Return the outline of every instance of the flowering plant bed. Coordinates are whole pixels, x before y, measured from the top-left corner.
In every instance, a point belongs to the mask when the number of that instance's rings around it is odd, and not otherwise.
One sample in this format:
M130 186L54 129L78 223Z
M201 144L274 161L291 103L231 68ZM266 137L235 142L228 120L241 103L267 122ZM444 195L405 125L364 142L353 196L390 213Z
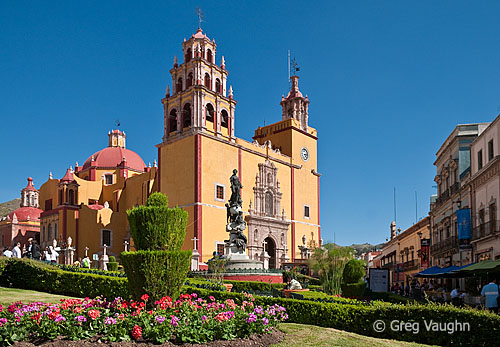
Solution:
M207 300L198 297L194 294L182 294L178 300L173 301L167 296L154 303L148 302L148 296L144 294L141 301L126 301L120 298L108 302L104 298L88 299L64 299L58 304L36 303L24 304L17 302L5 308L0 307L0 345L9 345L16 341L38 341L60 339L81 340L99 336L100 340L114 342L135 340L157 343L171 342L180 343L201 343L217 340L230 340L238 338L246 338L253 334L263 334L271 332L273 327L288 318L285 308L278 305L263 307L254 305L254 298L249 294L240 306L231 299L218 303L212 296Z

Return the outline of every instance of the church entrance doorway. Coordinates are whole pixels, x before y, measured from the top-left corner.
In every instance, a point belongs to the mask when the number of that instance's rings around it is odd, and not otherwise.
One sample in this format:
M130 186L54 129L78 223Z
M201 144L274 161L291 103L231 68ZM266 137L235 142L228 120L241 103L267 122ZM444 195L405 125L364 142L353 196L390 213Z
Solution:
M270 257L269 260L269 269L275 269L277 264L276 259L276 246L274 240L269 237L264 240L266 242L265 245L265 250Z

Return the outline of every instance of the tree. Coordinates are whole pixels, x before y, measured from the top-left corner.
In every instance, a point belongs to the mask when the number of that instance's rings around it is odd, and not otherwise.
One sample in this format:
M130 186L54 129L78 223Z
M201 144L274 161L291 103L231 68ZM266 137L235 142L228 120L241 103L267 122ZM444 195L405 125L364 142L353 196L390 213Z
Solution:
M364 268L365 262L362 260L355 259L351 259L345 266L343 272L343 282L347 284L358 283L362 280L366 273Z
M130 227L130 232L137 252L122 252L121 257L128 279L129 288L133 298L137 301L144 294L148 294L152 303L166 296L170 296L174 301L178 296L190 267L192 251L180 251L185 238L188 213L180 208L168 208L168 198L160 193L153 193L147 200L146 206L138 206L127 211Z
M341 293L341 286L343 270L346 263L354 257L354 249L347 247L340 247L328 247L330 249L316 248L313 254L310 263L312 269L318 272L322 283L323 289L326 293L334 295Z

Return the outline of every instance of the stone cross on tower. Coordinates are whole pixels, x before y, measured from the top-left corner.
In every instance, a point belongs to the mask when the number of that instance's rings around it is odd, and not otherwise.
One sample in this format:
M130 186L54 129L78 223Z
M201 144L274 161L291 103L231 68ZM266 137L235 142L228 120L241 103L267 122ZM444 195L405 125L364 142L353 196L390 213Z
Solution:
M262 242L263 246L263 252L266 252L266 247L267 243L264 239Z
M126 239L124 242L124 251L127 252L128 250L129 243Z

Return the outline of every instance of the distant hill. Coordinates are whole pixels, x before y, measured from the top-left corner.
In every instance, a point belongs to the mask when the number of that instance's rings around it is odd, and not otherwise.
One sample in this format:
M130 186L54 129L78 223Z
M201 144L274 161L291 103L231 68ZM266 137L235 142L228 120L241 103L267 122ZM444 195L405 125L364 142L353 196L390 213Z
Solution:
M20 207L21 199L19 198L17 198L10 201L2 203L0 203L0 217L4 217L10 214L11 212Z
M353 244L349 246L344 246L336 245L336 247L349 247L354 249L356 255L358 256L363 253L375 250L379 250L383 247L384 243L376 244L378 245L374 245L367 243L363 243L365 244ZM333 247L334 243L328 243L323 246L327 247Z
M350 247L354 249L356 253L356 255L359 255L363 253L376 250L380 250L384 245L384 243L379 243L381 244L373 245L368 243L365 243L361 244L352 244Z

